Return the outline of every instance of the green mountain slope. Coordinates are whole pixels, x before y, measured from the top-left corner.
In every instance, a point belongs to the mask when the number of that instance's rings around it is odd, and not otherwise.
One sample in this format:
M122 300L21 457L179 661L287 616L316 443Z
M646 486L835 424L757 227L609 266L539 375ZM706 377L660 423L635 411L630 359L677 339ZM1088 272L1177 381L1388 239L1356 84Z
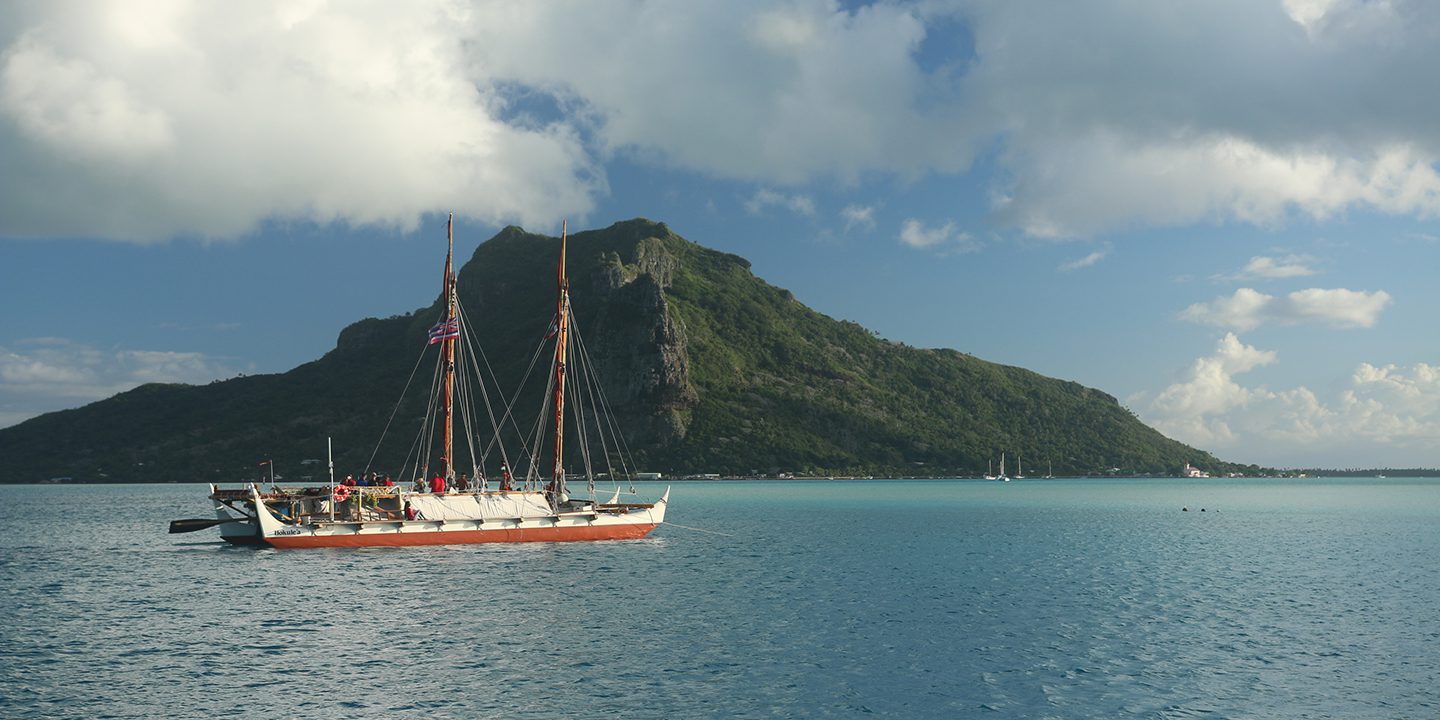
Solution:
M1236 467L1158 434L1102 392L947 350L917 349L880 339L857 324L830 319L752 275L747 260L689 243L662 224L638 219L571 236L569 271L578 330L601 372L601 382L642 469L675 473L978 473L1002 451L1024 457L1032 475L1052 462L1056 474L1123 472L1175 473L1187 462L1216 472ZM414 434L396 433L375 449L441 306L437 304L408 314L353 323L323 358L278 375L244 377L203 386L147 385L76 410L51 413L0 431L0 465L6 481L29 482L62 475L81 480L140 481L230 480L258 476L257 463L271 457L290 478L324 475L323 463L301 464L324 456L326 436L335 438L337 469L344 474L364 468L372 455L378 470L398 469ZM460 272L461 301L502 388L516 388L552 318L557 240L511 227L480 246ZM395 415L395 427L412 425L423 413L423 392L411 391ZM523 424L539 405L540 388L532 387L516 403Z

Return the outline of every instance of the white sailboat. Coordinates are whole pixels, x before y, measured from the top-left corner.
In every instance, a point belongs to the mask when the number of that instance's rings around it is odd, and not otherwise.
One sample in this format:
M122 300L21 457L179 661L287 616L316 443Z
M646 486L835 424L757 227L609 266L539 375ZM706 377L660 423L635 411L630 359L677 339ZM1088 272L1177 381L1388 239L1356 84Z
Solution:
M1011 478L1007 476L1005 471L1006 459L1005 453L1002 450L1002 455L1000 461L1000 474L994 479L1005 482L1009 482Z
M1022 463L1023 455L1017 452L1017 469L1016 473L1013 477L1013 479L1018 480L1024 479Z
M653 503L620 503L620 488L606 501L597 500L588 449L580 446L590 497L583 499L570 496L564 465L567 397L596 404L576 382L567 390L567 372L583 372L590 366L581 342L570 343L574 329L566 273L566 232L562 229L557 276L557 300L553 325L541 344L555 340L547 401L536 424L535 444L525 450L531 465L523 480L512 477L508 458L501 463L497 487L491 488L484 471L484 458L475 459L475 433L467 429L465 437L470 446L474 487L467 474L456 474L454 420L457 397L456 365L467 361L478 371L474 356L457 346L467 332L459 303L453 263L453 214L447 227L448 246L444 277L445 313L429 334L429 345L441 344L431 405L440 408L441 417L428 418L421 430L413 465L404 466L417 477L415 486L336 484L332 459L329 487L272 486L265 493L257 483L233 489L210 485L216 519L172 521L170 532L187 532L218 526L222 537L230 543L288 548L435 545L501 542L606 540L642 538L665 520L669 489ZM540 436L553 419L553 468L543 483L538 468ZM433 447L435 425L441 429L437 472L428 485L423 480L431 467L426 448ZM462 383L457 394L463 406L472 406L485 391ZM579 418L570 419L578 429Z

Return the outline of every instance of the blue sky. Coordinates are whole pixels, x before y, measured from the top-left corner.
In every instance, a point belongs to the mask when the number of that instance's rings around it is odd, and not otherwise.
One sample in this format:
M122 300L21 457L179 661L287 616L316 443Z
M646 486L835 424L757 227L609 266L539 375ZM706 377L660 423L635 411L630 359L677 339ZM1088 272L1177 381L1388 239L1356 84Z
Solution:
M696 3L356 3L14 2L0 10L0 427L106 397L145 381L190 382L285 370L325 353L349 321L410 311L431 300L446 211L455 211L462 253L511 223L539 232L600 227L638 215L664 221L688 239L753 260L755 273L820 311L916 346L953 348L1103 389L1163 432L1232 460L1282 466L1440 466L1440 352L1433 330L1440 262L1440 72L1440 8L1406 0L1242 0L1199 3L1088 2Z

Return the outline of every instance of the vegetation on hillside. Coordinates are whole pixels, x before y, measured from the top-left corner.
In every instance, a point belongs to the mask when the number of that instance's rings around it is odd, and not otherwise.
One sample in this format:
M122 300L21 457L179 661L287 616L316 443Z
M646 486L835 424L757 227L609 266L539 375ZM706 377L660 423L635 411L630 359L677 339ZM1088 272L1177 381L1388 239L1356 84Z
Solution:
M789 292L754 278L747 260L692 244L661 224L639 219L571 237L569 271L579 329L603 374L602 380L642 469L675 474L980 474L1005 451L1012 463L1023 457L1028 474L1178 473L1186 462L1214 472L1257 470L1229 464L1160 435L1103 392L948 350L917 349L883 339L854 323L834 320L803 306ZM0 458L7 481L30 482L60 476L92 481L226 481L259 476L258 462L272 457L290 478L324 477L325 438L333 436L340 473L371 466L386 472L404 457L406 440L376 446L441 307L435 305L389 319L365 319L342 330L334 351L284 374L238 378L203 386L147 385L83 408L49 414L0 431ZM460 273L461 301L505 395L513 393L552 317L557 239L508 228L479 247ZM401 425L423 415L424 398L412 390L394 416ZM533 414L542 392L536 386L522 391L516 408Z

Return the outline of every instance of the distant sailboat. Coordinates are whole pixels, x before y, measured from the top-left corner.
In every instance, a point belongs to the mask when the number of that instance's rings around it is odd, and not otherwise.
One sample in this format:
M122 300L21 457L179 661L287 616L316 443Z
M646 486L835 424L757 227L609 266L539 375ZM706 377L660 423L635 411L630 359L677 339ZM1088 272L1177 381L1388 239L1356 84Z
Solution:
M1047 460L1047 474L1042 478L1047 479L1053 479L1053 463Z
M985 480L990 481L997 480L998 478L993 472L993 460L987 460L987 471L984 477Z
M1017 480L1024 479L1022 463L1023 455L1017 453L1017 472L1013 479Z
M1006 457L1003 451L1000 462L1000 474L994 479L1005 482L1008 482L1012 479L1006 475L1005 469Z

